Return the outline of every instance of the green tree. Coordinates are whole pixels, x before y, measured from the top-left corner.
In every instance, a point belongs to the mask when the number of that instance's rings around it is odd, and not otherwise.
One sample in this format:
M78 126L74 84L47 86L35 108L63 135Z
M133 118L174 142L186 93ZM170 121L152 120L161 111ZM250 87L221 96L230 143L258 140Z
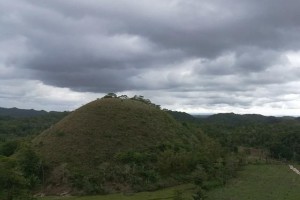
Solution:
M16 198L23 199L21 198L26 199L26 192L27 184L26 180L22 175L21 171L19 169L18 171L17 162L15 159L2 156L0 158L0 199L9 200L18 199Z
M42 171L43 167L42 162L38 155L35 152L30 146L22 146L24 147L20 149L17 155L17 160L19 167L21 171L24 176L28 181L30 188L33 188L39 184L42 175Z
M202 200L207 199L207 197L206 193L202 188L198 188L196 192L192 197L193 197L193 200Z
M4 143L1 145L0 146L0 155L6 156L10 156L15 153L19 145L19 141L15 140L13 141L8 141Z

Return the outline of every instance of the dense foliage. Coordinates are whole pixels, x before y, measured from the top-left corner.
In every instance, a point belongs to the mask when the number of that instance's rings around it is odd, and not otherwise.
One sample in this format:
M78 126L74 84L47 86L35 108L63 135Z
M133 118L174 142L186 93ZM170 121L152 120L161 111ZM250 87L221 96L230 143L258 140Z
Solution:
M43 177L43 170L44 168L43 163L40 158L30 146L27 141L19 141L17 149L13 155L7 156L0 155L0 199L9 200L13 200L17 199L23 200L32 199L32 195L30 191L38 186L42 183Z
M255 122L247 124L241 123L233 126L228 124L205 123L201 124L202 129L209 135L217 139L225 146L231 147L232 149L237 146L241 146L261 148L268 150L270 156L277 159L286 160L291 160L300 162L300 122L295 119L283 119L277 122L261 123Z
M240 146L258 148L266 150L272 158L283 160L291 160L300 162L300 122L299 118L291 117L268 117L260 115L239 115L231 113L219 114L213 115L206 118L195 118L189 121L185 114L178 117L178 113L173 114L184 123L188 122L196 124L199 127L209 136L218 140L224 147L228 147L232 151L236 151Z
M32 190L42 185L47 186L43 192L54 193L54 188L64 188L56 192L68 192L80 194L101 194L119 191L130 192L153 190L183 183L195 183L199 188L193 199L205 199L205 191L223 185L231 178L235 176L237 171L245 162L244 157L237 151L242 147L249 147L266 151L269 157L281 160L300 161L300 120L296 118L287 118L267 117L259 115L237 115L232 113L212 115L207 117L197 118L182 112L174 112L162 109L141 95L130 98L125 95L119 97L111 93L102 98L90 103L65 116L69 113L50 113L32 117L20 118L6 116L0 118L0 199L29 199ZM176 192L176 198L180 198L181 194ZM33 146L29 141L33 138Z
M27 136L34 135L38 134L44 130L60 120L68 114L67 112L51 112L39 116L29 117L31 116L23 117L19 117L1 116L0 119L0 142L2 141L16 139Z
M239 166L243 163L241 159L227 152L219 143L208 137L196 127L187 123L183 124L177 121L158 106L138 95L132 98L124 97L117 97L112 93L103 98L92 102L78 109L51 128L45 131L34 139L35 147L51 165L53 173L47 178L48 189L56 190L55 187L65 188L70 187L69 191L92 194L99 193L109 193L119 191L123 192L152 190L188 182L196 182L201 188L209 189L223 184L234 175Z
M31 138L38 134L58 121L68 114L67 112L52 112L28 110L24 110L15 108L11 109L0 108L0 184L0 199L9 200L21 200L32 199L31 190L41 185L44 177L45 166L40 158L31 146L30 142Z

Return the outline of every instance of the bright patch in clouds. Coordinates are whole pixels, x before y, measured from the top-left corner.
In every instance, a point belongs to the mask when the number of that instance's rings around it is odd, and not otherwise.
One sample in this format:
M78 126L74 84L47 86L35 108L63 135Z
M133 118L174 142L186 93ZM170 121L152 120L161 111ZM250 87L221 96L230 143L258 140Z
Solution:
M293 67L300 68L300 51L296 51L298 52L289 52L286 54L286 58L287 57L289 62L290 62Z
M54 110L73 110L84 104L96 99L104 95L105 94L98 94L86 92L87 93L75 92L67 88L60 88L46 85L39 81L14 80L14 82L7 81L3 82L3 86L0 90L2 95L0 98L0 104L4 104L9 105L6 107L17 107L29 109L34 108L38 110L45 110L49 111ZM18 90L15 90L17 84L18 86Z

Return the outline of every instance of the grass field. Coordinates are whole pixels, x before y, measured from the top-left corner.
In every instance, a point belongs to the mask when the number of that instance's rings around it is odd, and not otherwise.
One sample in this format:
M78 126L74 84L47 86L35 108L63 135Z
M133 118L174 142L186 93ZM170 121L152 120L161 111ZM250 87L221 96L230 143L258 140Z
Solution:
M287 165L253 165L251 166L247 166L245 170L241 171L237 179L234 179L231 181L224 187L213 190L208 193L209 200L300 200L300 176L295 173L296 172L291 171ZM300 167L296 166L299 170Z
M288 165L252 165L245 167L245 169L239 173L238 178L232 180L224 187L213 190L208 193L208 200L300 200L300 175L297 174L289 169ZM153 192L145 192L129 195L117 194L101 196L70 197L51 197L41 198L41 200L168 200L166 199L172 200L174 196L174 192L177 190L183 191L184 195L183 196L185 200L190 200L196 186L190 185L183 185L176 187L170 188ZM300 169L298 164L297 168Z
M38 200L172 200L175 194L175 191L182 191L183 193L183 198L186 200L192 200L192 198L191 197L196 186L189 184L185 185L183 185L175 187L165 189L153 192L145 192L123 195L125 194L115 194L107 195L95 196L75 197L49 197L41 198Z

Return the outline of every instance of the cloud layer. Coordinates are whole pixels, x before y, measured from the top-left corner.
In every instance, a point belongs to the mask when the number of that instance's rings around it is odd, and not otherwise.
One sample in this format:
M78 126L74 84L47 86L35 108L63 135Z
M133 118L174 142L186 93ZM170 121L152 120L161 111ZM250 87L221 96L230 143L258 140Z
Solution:
M298 78L300 74L300 22L299 1L263 0L265 1L231 0L200 1L194 0L126 0L114 1L108 0L64 1L54 0L48 1L16 0L10 1L0 0L0 82L1 86L0 106L29 106L48 109L71 109L106 92L131 93L143 94L165 107L193 112L257 112L265 114L297 114L300 110L299 90L300 82ZM48 90L52 91L54 98L46 94ZM24 103L24 97L29 103Z

